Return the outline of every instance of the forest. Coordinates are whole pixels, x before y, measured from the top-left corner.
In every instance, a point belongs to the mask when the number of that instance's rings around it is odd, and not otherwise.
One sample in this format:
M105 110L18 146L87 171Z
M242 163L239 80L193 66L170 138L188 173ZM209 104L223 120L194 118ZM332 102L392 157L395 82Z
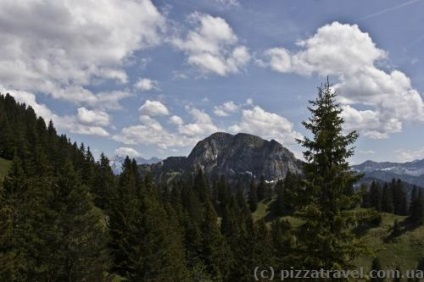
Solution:
M0 281L255 281L253 274L254 267L265 267L307 269L346 269L358 267L359 263L368 263L363 267L377 269L382 267L378 252L367 240L369 231L385 224L388 217L395 219L384 236L384 242L388 244L409 230L419 229L424 221L424 196L421 188L414 187L409 194L400 180L384 183L376 182L355 184L362 177L349 170L347 158L353 154L351 146L357 138L356 131L343 136L340 112L328 85L323 85L315 102L311 102L311 118L303 125L316 136L299 140L305 149L304 175L289 174L273 186L262 179L252 180L248 187L222 179L210 183L201 170L191 172L191 176L168 184L155 184L149 176L142 179L136 162L127 157L123 165L123 172L117 176L113 174L107 158L103 153L97 161L88 146L71 141L67 136L58 134L52 121L46 122L29 106L19 103L9 94L0 95L0 165L5 171L0 174ZM424 262L414 256L414 266L424 270Z

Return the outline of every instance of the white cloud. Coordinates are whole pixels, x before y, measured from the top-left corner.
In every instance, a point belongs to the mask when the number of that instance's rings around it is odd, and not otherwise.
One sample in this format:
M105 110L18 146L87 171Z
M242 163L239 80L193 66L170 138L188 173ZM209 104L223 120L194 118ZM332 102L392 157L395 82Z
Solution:
M141 157L141 154L136 150L130 147L121 147L117 149L116 149L114 153L115 155L120 156L129 156L127 157L131 158Z
M237 105L232 101L229 101L222 104L223 105L215 106L214 109L214 114L218 116L224 117L237 112L239 110L239 106Z
M301 134L293 130L293 125L290 121L283 117L274 113L267 112L258 106L254 106L253 109L246 109L242 110L242 114L241 121L237 124L230 127L228 131L235 133L242 132L257 135L266 139L274 139L283 144L284 145L291 145L296 143L294 138L302 138Z
M156 120L148 116L142 116L140 120L141 121L141 125L130 126L122 129L121 133L112 137L115 141L121 142L125 144L136 144L151 145L155 145L162 149L167 149L171 147L184 147L193 143L182 136L172 133L167 130Z
M420 148L418 149L413 150L409 149L399 149L395 151L395 155L400 162L408 162L416 160L424 159L424 148Z
M136 51L158 44L165 25L165 20L150 0L65 0L61 1L49 0L42 1L32 0L3 0L1 4L0 18L0 80L5 87L22 91L29 91L46 93L55 98L80 103L93 103L100 102L101 98L83 87L95 81L112 79L120 83L127 83L127 75L123 68L124 61ZM128 96L114 96L118 98L123 98Z
M84 107L80 107L77 111L78 111L77 116L78 121L85 124L90 125L106 126L110 124L110 119L109 115L105 112L97 110L89 110Z
M65 129L72 133L80 134L85 135L94 135L102 137L106 137L110 135L109 134L107 130L100 126L93 126L81 124L76 121L74 117L64 116L66 117L61 117L56 120L59 122L55 122L55 125L60 129Z
M135 88L142 92L144 92L154 90L158 90L159 88L159 84L157 81L146 78L140 78L134 86L135 86Z
M178 128L179 133L189 137L198 139L206 137L210 134L215 133L213 132L219 131L217 127L213 122L210 116L206 113L196 108L187 108L187 110L192 117L194 122L188 124L180 125Z
M413 121L424 122L424 103L418 91L412 87L410 79L402 72L398 70L387 71L380 68L376 63L387 59L387 53L376 47L369 34L360 30L357 25L342 24L335 22L319 28L315 35L308 39L298 43L301 50L294 53L284 48L274 48L267 50L259 64L270 68L277 72L288 73L297 73L303 75L310 75L314 73L324 76L330 75L338 77L339 81L333 88L338 92L340 100L345 110L343 115L348 129L357 129L366 136L373 138L387 138L390 133L400 132L404 122ZM367 110L357 110L358 105L366 106Z
M164 116L169 115L169 112L166 106L160 102L158 101L154 101L146 100L144 104L139 108L140 113L143 115L152 116L152 117L157 116Z
M183 125L184 123L184 122L181 117L174 115L171 118L170 116L169 122L174 125L179 126Z
M250 55L246 47L242 45L237 45L238 39L229 24L222 18L199 13L193 13L190 18L192 22L195 26L193 31L188 32L185 38L174 38L172 42L178 49L185 51L188 57L187 59L188 63L197 67L207 73L214 73L223 76L233 73L236 73L243 69L250 60Z
M222 6L226 8L230 8L239 6L240 4L238 0L211 0L217 4Z
M126 144L132 144L155 145L164 150L175 148L188 147L192 146L200 140L219 130L214 124L212 120L208 114L196 108L187 107L186 109L192 118L192 122L185 124L179 116L173 115L169 120L170 123L175 126L175 130L171 131L167 129L157 120L151 117L151 115L142 115L140 118L140 124L123 128L120 133L113 136L112 138L116 141Z

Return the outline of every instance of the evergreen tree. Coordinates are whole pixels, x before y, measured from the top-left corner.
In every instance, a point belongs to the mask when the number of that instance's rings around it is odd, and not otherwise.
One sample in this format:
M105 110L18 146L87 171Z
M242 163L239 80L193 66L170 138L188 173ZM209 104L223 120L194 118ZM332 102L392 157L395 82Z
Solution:
M381 211L382 209L382 190L380 184L377 182L373 181L370 186L369 196L370 206L374 208L378 211Z
M100 208L104 210L104 209L109 208L112 203L112 196L113 192L116 188L115 176L109 164L108 158L102 153L99 161L96 165L94 183L92 187L92 191L95 205Z
M393 213L394 211L394 201L393 196L394 194L392 190L386 182L383 187L383 189L381 201L381 211L389 213Z
M275 261L274 260L274 254L272 238L269 231L263 218L255 223L255 237L254 235L255 243L253 246L253 260L256 265L268 266L269 265L274 265Z
M361 207L364 208L371 208L372 206L370 200L370 194L369 192L366 184L361 184L360 190L362 195L362 200Z
M418 224L422 224L424 220L424 198L422 194L422 190L414 186L414 187L411 194L410 217L409 217L413 222Z
M248 199L249 207L251 212L255 212L257 208L258 202L257 188L253 180L252 180L250 184L249 195Z
M257 195L258 201L266 200L270 198L271 194L271 190L268 184L266 183L265 178L262 174L259 183L257 187Z
M354 143L359 135L354 131L343 136L342 130L343 120L341 116L342 110L336 102L336 94L332 90L328 81L319 89L318 98L314 101L310 101L312 107L307 108L311 111L311 117L302 124L314 135L312 139L306 137L298 142L305 148L304 155L306 161L304 168L306 179L304 183L307 197L300 210L297 214L305 223L300 227L298 234L299 243L297 248L299 264L307 269L346 269L352 266L352 261L359 255L365 252L365 248L362 242L351 232L351 228L357 221L355 207L361 198L359 194L349 195L349 188L361 176L354 175L350 169L347 159L353 155L353 148L349 147Z
M293 235L293 229L289 221L277 219L272 222L271 229L272 244L274 252L275 262L276 266L283 268L288 265L291 265L291 261L295 244L295 239Z
M199 169L197 174L194 180L194 190L197 191L198 195L199 198L202 203L204 203L211 199L211 195L209 187L208 182L204 174L202 169Z
M400 179L394 180L396 179L393 179L390 185L391 190L392 190L394 202L394 213L396 214L405 216L408 215L408 203L406 195L406 193L404 190L403 185Z
M206 206L204 220L201 227L202 237L202 244L201 257L205 264L207 272L212 277L214 281L225 281L228 279L232 261L230 250L228 245L219 230L218 223L218 219L212 203L208 202Z
M13 250L13 214L11 208L7 204L4 198L3 190L0 182L0 281L14 281L14 273L16 273L16 264L14 263L15 259L15 254Z

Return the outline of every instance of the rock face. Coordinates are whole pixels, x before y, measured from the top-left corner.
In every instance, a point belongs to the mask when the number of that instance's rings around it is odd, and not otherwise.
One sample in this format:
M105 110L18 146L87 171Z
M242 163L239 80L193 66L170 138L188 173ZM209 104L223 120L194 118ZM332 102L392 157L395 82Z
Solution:
M218 132L197 143L191 152L188 157L170 157L157 164L151 165L142 165L140 171L144 174L150 172L156 181L161 181L168 180L176 176L202 169L206 176L211 180L213 180L223 176L231 180L259 178L263 175L267 181L273 181L284 178L287 172L290 171L297 174L301 174L301 161L297 160L290 151L274 140L268 141L254 135L239 133L241 134L233 135L226 133Z

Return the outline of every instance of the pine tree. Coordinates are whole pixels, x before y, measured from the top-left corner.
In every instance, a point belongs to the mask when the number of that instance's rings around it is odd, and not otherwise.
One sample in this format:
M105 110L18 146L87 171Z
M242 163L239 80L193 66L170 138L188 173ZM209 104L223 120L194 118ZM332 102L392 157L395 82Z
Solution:
M405 216L408 215L408 203L405 191L404 192L403 184L400 179L394 180L396 179L393 179L390 185L391 190L392 190L394 202L394 213L396 214Z
M424 220L424 198L422 194L422 190L414 186L413 190L411 194L410 216L410 220L417 224L422 224Z
M377 182L373 181L371 184L370 188L369 195L370 206L374 208L378 211L381 211L382 209L382 190L380 184Z
M258 203L258 199L257 190L256 186L253 180L252 180L250 185L248 201L250 210L251 212L255 212L257 208Z
M13 216L12 211L9 205L7 204L3 194L3 190L0 182L0 281L14 281L13 275L17 270L13 268L16 266L14 262L15 256L13 249Z
M267 200L271 195L271 190L268 184L266 183L265 178L262 174L259 183L257 187L257 193L258 201Z
M226 281L228 277L232 262L231 253L228 245L224 238L220 233L217 220L217 216L212 203L208 202L205 208L205 213L204 220L201 227L202 237L202 244L201 257L205 264L207 272L210 274L214 281Z
M383 189L381 201L381 211L389 213L393 213L394 211L394 203L393 194L394 194L392 190L388 185L386 182L383 187Z
M360 178L350 170L347 160L355 151L350 147L359 136L355 131L343 135L342 130L343 120L341 116L342 109L336 102L336 96L328 81L319 89L318 98L314 101L310 101L312 107L307 108L311 111L311 116L308 121L303 122L304 127L314 135L312 139L306 137L298 142L305 148L304 155L305 160L304 169L306 178L304 183L307 197L297 215L306 222L299 229L298 237L299 241L297 251L300 265L308 269L346 269L352 266L352 260L361 254L365 252L365 247L351 231L351 227L356 223L355 208L361 199L360 194L350 195L349 187Z

